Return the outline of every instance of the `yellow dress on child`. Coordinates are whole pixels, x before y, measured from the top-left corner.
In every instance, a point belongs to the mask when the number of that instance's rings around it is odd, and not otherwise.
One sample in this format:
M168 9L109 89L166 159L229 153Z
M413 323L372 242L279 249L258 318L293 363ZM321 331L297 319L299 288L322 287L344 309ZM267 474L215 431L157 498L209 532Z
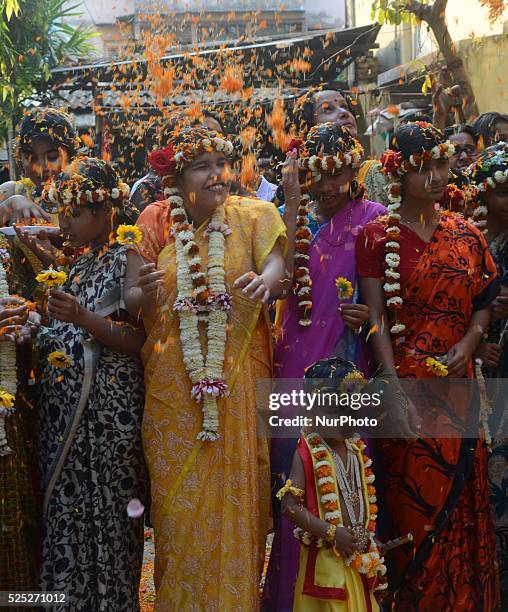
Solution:
M342 557L337 555L332 548L301 545L299 569L295 589L293 612L379 612L379 607L373 592L365 575L347 565ZM309 504L316 504L320 519L325 520L327 511L322 502L318 487L316 465L320 460L313 453L304 434L298 442L298 451L304 465L306 477L305 482L306 504L310 512ZM357 451L360 467L366 512L365 527L367 527L371 518L370 506L361 451ZM337 477L333 460L329 461L330 476L337 483ZM310 483L308 478L312 471L313 477ZM341 516L338 526L343 525ZM317 515L316 508L313 513Z

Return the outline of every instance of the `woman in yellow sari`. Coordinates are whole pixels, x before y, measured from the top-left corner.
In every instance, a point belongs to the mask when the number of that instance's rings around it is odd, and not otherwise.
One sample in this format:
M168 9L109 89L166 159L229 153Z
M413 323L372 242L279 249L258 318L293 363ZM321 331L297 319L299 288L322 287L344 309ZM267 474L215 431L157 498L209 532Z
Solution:
M156 557L155 564L156 610L254 610L258 608L258 588L269 518L270 484L267 440L257 436L256 411L256 379L271 377L271 336L265 304L270 296L280 297L285 286L285 228L273 204L229 196L229 157L233 146L220 134L201 127L185 129L164 149L151 154L151 164L164 178L166 201L147 207L137 222L144 236L139 246L144 262L132 251L129 264L127 306L131 312L142 312L148 337L143 353L146 385L146 402L142 436L152 485L152 519L155 531Z

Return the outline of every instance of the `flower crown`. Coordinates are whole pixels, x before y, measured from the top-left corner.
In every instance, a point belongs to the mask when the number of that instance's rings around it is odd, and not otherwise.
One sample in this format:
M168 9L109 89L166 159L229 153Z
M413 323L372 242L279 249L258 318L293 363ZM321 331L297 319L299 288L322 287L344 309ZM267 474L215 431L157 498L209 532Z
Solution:
M471 220L473 224L483 232L486 233L487 218L488 210L482 199L481 194L486 192L489 188L494 189L508 181L508 143L500 142L495 145L486 149L474 163L467 169L466 173L470 181L470 184L467 192L468 202L474 206Z
M74 207L103 202L107 200L112 200L116 207L121 208L124 202L129 197L130 189L126 183L119 181L115 187L111 189L104 187L97 187L95 183L89 178L75 172L69 179L52 181L44 186L41 199L45 202L58 205L60 211L62 212Z
M204 153L210 153L214 151L223 152L227 157L231 157L234 151L234 145L222 135L215 131L200 127L183 130L178 136L175 143L169 143L166 147L156 150L149 154L148 160L152 168L162 177L167 176L175 172L179 172L195 158Z
M408 159L404 159L402 153L398 151L390 150L385 151L381 158L382 169L384 173L394 178L402 176L414 168L419 168L427 161L434 159L448 159L452 157L455 151L454 145L448 140L433 147L429 150L424 150L421 152L416 152L410 155Z

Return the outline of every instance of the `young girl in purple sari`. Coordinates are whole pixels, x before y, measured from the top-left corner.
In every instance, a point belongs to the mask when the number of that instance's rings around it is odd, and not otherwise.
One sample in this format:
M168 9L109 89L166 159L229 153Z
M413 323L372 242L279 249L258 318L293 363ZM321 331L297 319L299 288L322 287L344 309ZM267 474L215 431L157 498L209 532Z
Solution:
M331 122L315 126L310 130L301 150L289 151L283 171L283 183L285 198L284 220L288 229L289 246L287 260L288 271L293 271L295 286L285 304L282 328L275 351L276 378L302 378L307 367L318 360L337 355L354 362L363 370L368 369L366 353L358 331L368 318L368 307L356 303L355 237L364 225L386 211L382 205L362 199L363 191L354 177L363 153L360 143L345 128ZM293 596L298 567L299 545L293 534L293 525L283 517L277 523L263 599L263 609L273 611L292 611ZM272 490L277 492L288 476L297 441L293 439L273 439L271 448ZM321 226L314 237L308 227L309 214L316 216ZM279 509L274 503L274 514L278 519Z

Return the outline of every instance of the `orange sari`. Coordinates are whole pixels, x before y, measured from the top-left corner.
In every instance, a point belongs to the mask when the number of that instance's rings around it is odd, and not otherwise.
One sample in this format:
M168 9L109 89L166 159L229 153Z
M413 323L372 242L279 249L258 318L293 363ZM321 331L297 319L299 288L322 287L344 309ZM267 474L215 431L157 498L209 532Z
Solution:
M400 547L389 553L390 587L395 610L408 611L416 610L493 611L499 609L494 544L489 517L485 445L482 441L459 438L437 438L428 436L412 442L385 440L379 443L381 457L377 460L378 494L382 496L380 523L384 540L411 532L414 537L414 549ZM474 310L488 305L496 269L484 238L477 229L456 215L445 214L409 276L400 273L404 306L397 319L406 326L403 342L394 341L394 355L400 377L423 379L431 376L425 365L426 358L444 355L463 338ZM448 416L440 424L440 431L452 431L463 426L470 416L470 392L458 381L450 381L445 391L441 385L435 394L436 406L447 406ZM358 238L357 259L361 262L361 249L368 260L374 252L384 259L384 221L379 219ZM433 431L436 424L432 405L427 403L420 412L423 433ZM407 260L404 251L413 232L401 232L400 255ZM471 363L468 377L472 377Z
M203 442L195 440L202 423L201 405L190 399L190 381L184 366L180 341L179 318L171 307L177 295L174 241L169 231L169 212L165 203L148 207L137 221L145 236L142 252L166 272L167 305L159 309L154 320L146 323L148 336L142 355L145 364L146 402L142 432L144 447L151 478L152 504L151 516L154 524L156 557L155 563L156 611L215 610L242 611L258 609L259 582L269 521L270 481L267 440L257 437L256 412L256 379L271 377L272 356L270 331L266 309L246 299L232 284L238 277L251 270L260 272L264 261L278 241L285 247L285 228L275 207L259 201L230 197L226 203L226 222L233 232L226 240L225 260L226 284L233 297L233 309L230 314L225 357L225 377L231 394L219 402L220 438L217 442ZM207 221L195 232L205 270L207 263L207 240L204 234ZM200 325L202 348L205 344L204 324Z

